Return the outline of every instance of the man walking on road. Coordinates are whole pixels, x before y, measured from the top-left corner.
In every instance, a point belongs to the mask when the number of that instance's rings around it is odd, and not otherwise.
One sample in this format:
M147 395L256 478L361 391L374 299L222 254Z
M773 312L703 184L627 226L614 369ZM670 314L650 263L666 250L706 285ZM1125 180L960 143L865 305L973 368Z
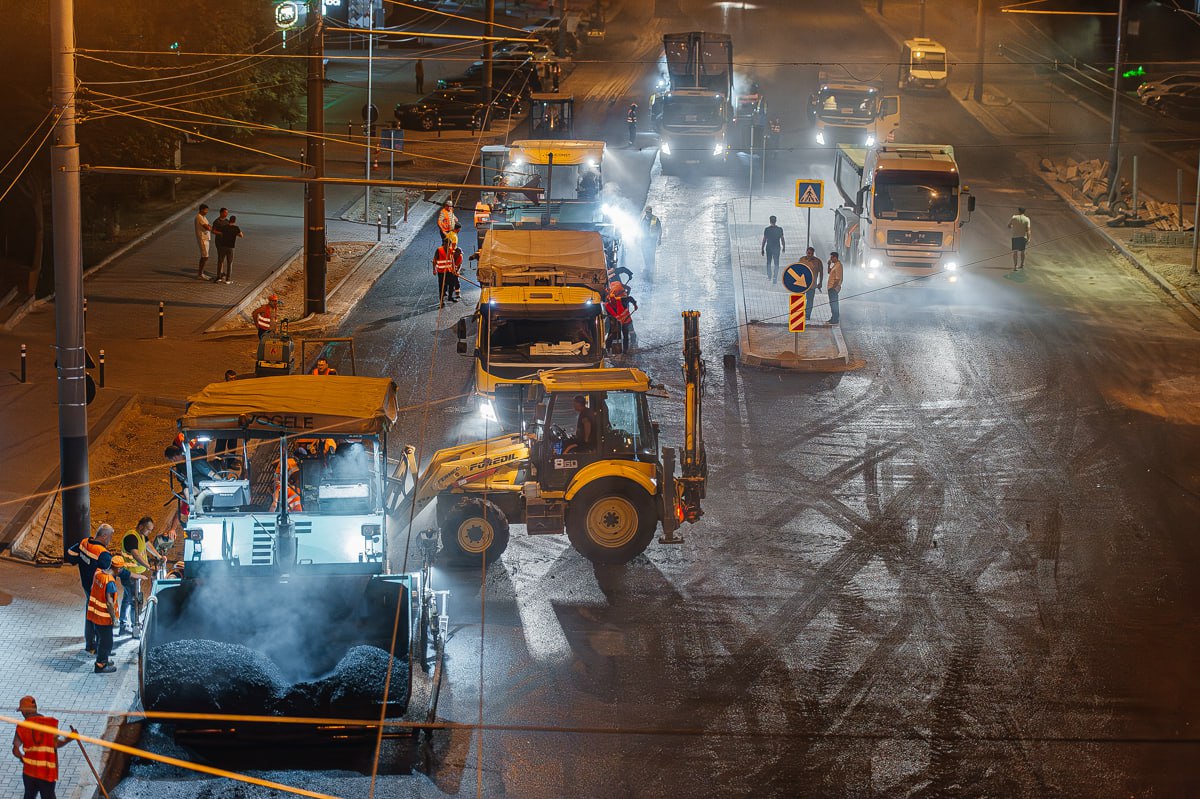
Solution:
M629 146L634 146L636 142L638 115L638 105L632 102L628 109L627 118Z
M424 94L424 82L425 74L423 62L423 59L418 58L415 65L414 75L415 81L415 90L417 94Z
M824 281L824 266L820 258L816 257L814 247L807 247L805 256L801 257L797 262L807 265L813 274L813 281L805 291L806 303L806 316L811 318L816 292L820 290Z
M57 750L68 744L70 739L62 735L34 729L22 722L15 730L11 751L23 764L24 799L56 799L56 784L58 777L58 767ZM19 700L18 709L26 722L46 727L59 728L57 719L39 714L35 697L25 696Z
M829 325L838 325L840 320L839 294L843 281L843 267L837 252L831 252L828 265L828 278L826 284L826 288L831 315Z
M772 215L769 219L769 226L764 229L760 250L762 255L766 257L766 269L768 280L773 283L778 276L780 256L782 252L786 252L786 243L783 230L777 223L777 217Z
M212 228L207 219L208 206L202 203L194 220L195 233L199 250L199 257L197 279L206 279L205 268L209 255L210 236Z
M656 254L662 239L662 227L660 219L653 212L653 207L647 206L644 211L641 220L641 244L645 268L651 272L656 264Z
M87 622L88 599L101 554L107 552L115 530L110 524L102 523L98 527L94 536L90 536L67 550L64 559L67 563L77 565L85 600L85 649L90 654L96 652L96 642L93 629Z
M1019 207L1016 214L1009 221L1008 226L1011 231L1011 242L1013 261L1013 271L1024 268L1025 262L1025 252L1030 237L1031 227L1031 221L1025 214L1025 209Z
M227 284L231 284L231 273L235 247L238 238L244 237L243 232L236 223L237 216L229 216L225 224L218 228L216 223L212 226L217 240L218 262L218 270L215 282Z

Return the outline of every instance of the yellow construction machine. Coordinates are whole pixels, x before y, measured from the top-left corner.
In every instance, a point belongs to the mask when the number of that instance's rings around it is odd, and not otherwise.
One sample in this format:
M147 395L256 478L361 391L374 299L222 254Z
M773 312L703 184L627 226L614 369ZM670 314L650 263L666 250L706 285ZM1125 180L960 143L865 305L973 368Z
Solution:
M707 464L702 433L702 398L705 370L699 343L699 311L683 312L683 368L685 383L684 446L679 456L681 475L675 473L676 450L659 446L659 427L650 414L648 396L664 394L640 369L631 368L549 369L538 374L535 417L524 431L437 451L422 473L418 468L416 450L408 445L391 481L390 512L412 519L434 501L443 558L463 564L491 563L507 548L510 524L525 524L531 534L567 534L573 546L595 564L626 564L647 548L661 522L663 543L679 543L678 525L698 521L706 488Z

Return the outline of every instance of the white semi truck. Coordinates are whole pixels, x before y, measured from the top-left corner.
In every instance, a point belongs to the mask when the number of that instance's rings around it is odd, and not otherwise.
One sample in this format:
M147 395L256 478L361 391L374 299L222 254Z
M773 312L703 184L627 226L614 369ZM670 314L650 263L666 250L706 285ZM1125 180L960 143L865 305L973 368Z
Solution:
M813 125L813 140L818 146L827 147L843 144L867 149L893 140L900 122L899 96L885 96L878 85L840 80L823 80L818 90L809 97L809 115Z
M949 282L957 282L962 228L975 208L975 199L963 183L951 145L885 144L871 149L841 145L836 148L834 181L843 203L836 211L835 240L846 264L861 271L868 280L879 280L889 273L895 276L945 276Z

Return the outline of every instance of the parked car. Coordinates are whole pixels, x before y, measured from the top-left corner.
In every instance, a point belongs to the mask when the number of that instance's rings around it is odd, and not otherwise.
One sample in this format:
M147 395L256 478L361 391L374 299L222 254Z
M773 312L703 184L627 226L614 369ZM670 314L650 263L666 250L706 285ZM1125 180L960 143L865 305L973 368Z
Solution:
M537 42L535 43L514 43L500 46L494 50L494 58L508 62L517 62L526 60L543 61L551 59L555 56L555 47L545 42Z
M1200 73L1180 73L1159 79L1144 82L1137 87L1137 94L1140 99L1150 95L1160 94L1180 86L1191 85L1200 85Z
M1143 99L1146 105L1164 115L1180 119L1193 120L1200 119L1200 84L1195 85L1181 85L1173 91L1149 96Z
M536 20L531 24L522 28L525 32L534 33L544 30L553 29L555 32L561 23L561 17L556 16L544 16Z
M415 103L397 104L394 114L401 127L428 131L437 129L440 123L442 127L478 128L483 124L485 107L482 87L462 87L436 90ZM505 119L521 111L521 97L507 92L495 92L492 105L494 118Z
M539 90L539 82L536 76L536 69L528 62L518 63L506 61L493 64L493 88L522 96L526 100L531 92ZM439 89L482 86L483 62L476 62L461 74L439 79L436 84Z

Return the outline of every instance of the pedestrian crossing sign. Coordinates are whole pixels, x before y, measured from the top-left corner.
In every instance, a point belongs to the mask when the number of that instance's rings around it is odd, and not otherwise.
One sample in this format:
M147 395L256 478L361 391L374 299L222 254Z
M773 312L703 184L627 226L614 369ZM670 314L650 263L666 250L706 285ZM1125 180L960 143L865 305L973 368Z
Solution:
M824 208L824 181L815 179L801 179L796 181L795 200L795 206L802 208Z
M791 294L789 306L789 332L796 333L805 332L807 310L806 305L806 294Z

